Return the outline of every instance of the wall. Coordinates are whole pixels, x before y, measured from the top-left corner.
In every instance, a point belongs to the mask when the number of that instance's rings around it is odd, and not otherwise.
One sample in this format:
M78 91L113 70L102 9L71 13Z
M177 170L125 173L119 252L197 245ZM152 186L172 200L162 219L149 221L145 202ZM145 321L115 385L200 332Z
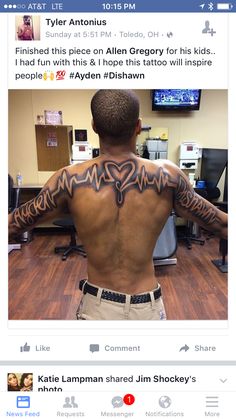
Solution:
M91 126L90 101L95 91L89 90L9 90L9 173L15 178L18 171L22 174L24 183L44 183L52 173L48 172L38 172L35 135L35 126L37 115L43 114L44 110L61 110L63 114L63 124L70 125L74 128L87 129L89 141L94 147L98 147L98 139ZM227 148L227 90L203 90L202 94L200 110L193 112L152 112L150 90L135 90L140 99L142 120L144 125L149 125L154 129L150 132L150 136L155 135L157 128L162 127L168 132L168 158L178 164L179 143L190 140L198 142L202 147L217 148ZM142 133L142 139L146 137L146 133Z
M152 112L151 107L150 91L140 91L139 95L141 100L141 115L144 123L153 127L157 126L167 127L169 136L168 151L168 158L174 162L178 163L179 144L185 141L194 141L198 143L203 147L208 148L227 148L227 120L228 116L227 109L227 90L203 90L201 99L200 110L191 112Z

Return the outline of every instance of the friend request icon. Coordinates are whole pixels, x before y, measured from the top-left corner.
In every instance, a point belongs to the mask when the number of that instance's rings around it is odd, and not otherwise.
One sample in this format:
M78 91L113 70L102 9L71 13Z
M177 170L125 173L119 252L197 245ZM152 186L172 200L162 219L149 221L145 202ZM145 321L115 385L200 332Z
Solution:
M216 35L216 31L214 31L214 29L210 27L210 23L207 19L207 21L205 21L205 25L203 29L202 28L202 33L205 34L210 34L212 37L215 33Z
M75 396L70 396L72 397L65 397L65 402L64 400L63 408L78 408L78 404L75 401Z

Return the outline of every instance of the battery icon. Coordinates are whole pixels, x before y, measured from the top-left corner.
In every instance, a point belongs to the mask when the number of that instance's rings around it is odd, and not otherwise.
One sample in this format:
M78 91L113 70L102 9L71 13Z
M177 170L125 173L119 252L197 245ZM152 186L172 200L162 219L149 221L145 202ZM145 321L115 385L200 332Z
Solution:
M232 9L233 8L233 4L231 3L217 3L217 10L225 10L227 11Z

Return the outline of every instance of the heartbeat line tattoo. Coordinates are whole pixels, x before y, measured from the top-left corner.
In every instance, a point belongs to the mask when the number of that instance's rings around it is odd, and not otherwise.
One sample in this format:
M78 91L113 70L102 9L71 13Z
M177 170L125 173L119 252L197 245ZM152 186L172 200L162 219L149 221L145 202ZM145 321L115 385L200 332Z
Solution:
M26 228L36 223L41 216L52 211L58 207L58 203L59 197L73 198L74 191L78 188L84 188L89 187L98 193L103 187L111 186L114 192L116 203L119 208L123 206L126 194L131 190L135 190L141 193L148 189L153 189L157 194L161 194L164 189L171 188L175 191L175 198L179 206L187 210L203 221L210 224L216 220L216 212L191 189L185 179L179 174L173 177L161 167L157 169L155 173L148 173L144 165L138 171L138 166L135 160L130 159L119 163L112 161L105 161L100 165L94 164L86 170L82 175L76 174L70 174L65 168L58 178L55 188L52 190L48 187L43 189L37 197L17 208L13 213L13 225L17 228L21 229Z
M126 194L129 190L134 189L141 193L148 189L152 188L159 194L167 187L177 187L177 182L162 168L158 168L155 174L147 173L144 164L139 172L137 169L137 163L133 160L127 160L120 163L112 161L105 161L99 166L95 163L81 175L75 174L71 175L65 168L57 180L56 188L52 190L48 187L42 190L37 197L17 208L13 213L13 222L15 227L24 228L33 224L37 221L39 217L57 208L58 196L67 195L72 199L75 189L82 187L88 187L93 188L97 193L102 188L110 185L113 189L115 196L117 206L121 208L124 203Z
M194 191L188 184L183 176L179 176L178 186L175 195L176 202L184 209L185 209L194 216L204 223L209 225L215 222L220 222L220 220L217 216L217 211L215 207L209 204L209 202L205 200Z
M136 162L132 160L129 160L121 163L117 163L112 161L104 161L102 167L102 171L95 164L90 171L89 168L84 181L87 182L97 191L99 191L101 187L111 184L115 193L117 206L121 207L124 203L126 192L131 189L136 189L141 193L149 188L154 188L159 195L165 187L176 187L176 182L171 179L169 174L162 169L164 168L158 168L157 173L151 174L147 172L144 166L141 167L141 171L137 173L137 166ZM75 180L75 183L81 182L79 180Z

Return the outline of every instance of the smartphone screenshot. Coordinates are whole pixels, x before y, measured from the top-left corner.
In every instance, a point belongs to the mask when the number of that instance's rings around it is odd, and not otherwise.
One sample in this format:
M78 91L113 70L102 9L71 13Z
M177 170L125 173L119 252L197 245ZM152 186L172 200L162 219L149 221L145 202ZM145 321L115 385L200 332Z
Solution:
M180 417L199 419L207 417L233 418L236 387L236 330L234 245L235 223L234 177L235 147L235 104L236 98L234 45L236 3L164 0L154 1L76 2L75 1L3 2L0 6L0 18L2 31L1 54L1 184L1 262L2 270L0 331L1 335L0 364L1 417L85 417L89 418L112 417Z

